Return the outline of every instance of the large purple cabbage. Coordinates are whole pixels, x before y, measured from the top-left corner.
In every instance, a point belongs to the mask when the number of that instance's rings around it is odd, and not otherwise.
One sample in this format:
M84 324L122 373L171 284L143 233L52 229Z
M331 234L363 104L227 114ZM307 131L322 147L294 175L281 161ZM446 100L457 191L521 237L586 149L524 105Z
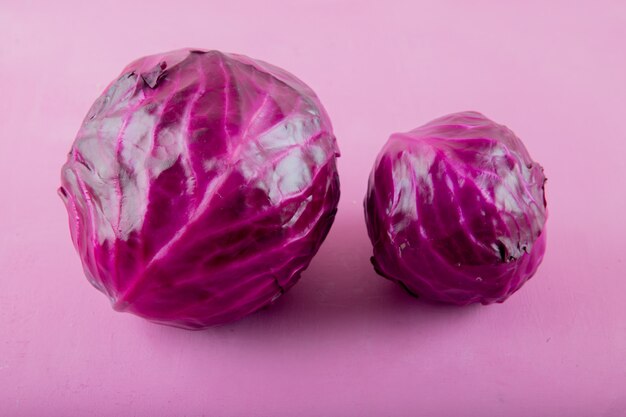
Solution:
M370 177L365 203L368 232L374 248L373 264L378 273L403 285L409 292L432 300L461 305L477 302L485 304L503 301L533 276L542 260L545 249L546 203L544 193L545 178L542 167L532 159L521 141L508 129L475 112L463 112L442 117L407 133L392 135L378 157Z
M339 183L335 160L339 153L328 116L313 91L294 76L274 66L244 56L213 51L181 50L142 58L130 64L93 105L81 127L62 172L62 186L59 191L68 209L72 238L90 283L108 296L116 310L132 312L153 321L188 328L201 328L238 319L268 304L294 285L317 251L332 225L339 198Z

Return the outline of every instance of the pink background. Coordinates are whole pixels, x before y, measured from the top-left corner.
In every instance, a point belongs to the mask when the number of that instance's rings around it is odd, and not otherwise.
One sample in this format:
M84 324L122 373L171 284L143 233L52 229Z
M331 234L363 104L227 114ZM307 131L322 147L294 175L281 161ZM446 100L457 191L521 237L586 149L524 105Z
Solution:
M1 1L0 8L0 415L5 416L408 416L626 416L626 43L626 1L441 2L295 1L184 1L44 2ZM242 53L277 64L298 75L317 91L332 118L343 155L339 162L343 194L335 227L299 284L273 307L234 324L201 332L189 332L151 324L133 316L113 312L105 298L87 284L69 237L65 209L56 194L61 163L90 104L129 61L139 56L185 46L212 48ZM361 208L367 176L375 155L391 132L407 130L441 115L471 108L513 128L547 172L550 216L547 256L537 275L505 304L464 308L437 307L418 302L373 272Z

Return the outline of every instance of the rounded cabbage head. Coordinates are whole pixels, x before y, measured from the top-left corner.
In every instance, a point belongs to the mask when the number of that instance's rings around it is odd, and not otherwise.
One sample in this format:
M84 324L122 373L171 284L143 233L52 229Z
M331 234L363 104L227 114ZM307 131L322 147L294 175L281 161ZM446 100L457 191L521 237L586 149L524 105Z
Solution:
M463 112L442 117L409 132L392 135L378 156L371 174L365 202L365 212L369 236L374 248L373 264L379 274L404 286L409 292L431 300L461 305L478 302L485 304L504 301L535 273L545 251L546 203L544 193L545 177L541 166L533 161L520 139L510 130L475 112Z
M280 68L241 55L186 49L142 58L130 64L93 104L80 129L62 171L62 187L58 190L67 208L72 238L90 283L109 297L116 311L128 311L156 322L188 328L201 328L238 319L272 302L295 283L326 237L333 221L340 194L336 162L339 153L329 118L313 91L298 79Z

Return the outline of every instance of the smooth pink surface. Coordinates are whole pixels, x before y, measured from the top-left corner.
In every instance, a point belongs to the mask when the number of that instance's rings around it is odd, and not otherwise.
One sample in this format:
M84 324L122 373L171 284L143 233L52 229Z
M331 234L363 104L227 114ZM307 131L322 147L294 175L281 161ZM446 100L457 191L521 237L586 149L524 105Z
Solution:
M0 415L183 416L597 416L626 416L626 158L626 2L397 2L327 2L266 1L173 2L2 2L0 9L0 189ZM341 149L342 198L334 228L299 284L273 307L232 325L196 333L151 324L131 315L114 313L106 300L86 282L70 239L65 210L56 193L60 167L87 109L112 77L135 57L185 46L212 48L242 53L283 66L315 89L332 118ZM395 285L375 275L368 260L371 250L363 221L362 204L371 163L391 131L405 131L446 113L475 109L512 128L546 170L549 210L547 254L538 274L504 304L463 308L439 307L417 302Z

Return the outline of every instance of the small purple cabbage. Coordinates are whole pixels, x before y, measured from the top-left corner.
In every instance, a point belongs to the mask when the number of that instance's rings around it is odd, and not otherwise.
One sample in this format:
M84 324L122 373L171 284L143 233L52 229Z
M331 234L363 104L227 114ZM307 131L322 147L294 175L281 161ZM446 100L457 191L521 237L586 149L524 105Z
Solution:
M329 118L314 92L299 79L275 66L240 55L187 49L142 58L130 64L95 102L83 122L62 171L62 186L58 191L67 207L72 238L90 283L109 297L115 310L131 312L155 322L195 329L236 320L270 303L295 284L319 248L332 225L340 194L336 162L339 152Z
M373 245L374 255L371 261L379 274L404 286L410 293L435 301L463 305L479 302L485 304L502 302L533 276L542 260L546 244L545 224L547 215L544 191L545 177L541 166L533 161L520 139L506 127L495 123L478 112L463 112L442 117L407 133L393 134L378 156L371 174L365 202L365 213L369 236Z

